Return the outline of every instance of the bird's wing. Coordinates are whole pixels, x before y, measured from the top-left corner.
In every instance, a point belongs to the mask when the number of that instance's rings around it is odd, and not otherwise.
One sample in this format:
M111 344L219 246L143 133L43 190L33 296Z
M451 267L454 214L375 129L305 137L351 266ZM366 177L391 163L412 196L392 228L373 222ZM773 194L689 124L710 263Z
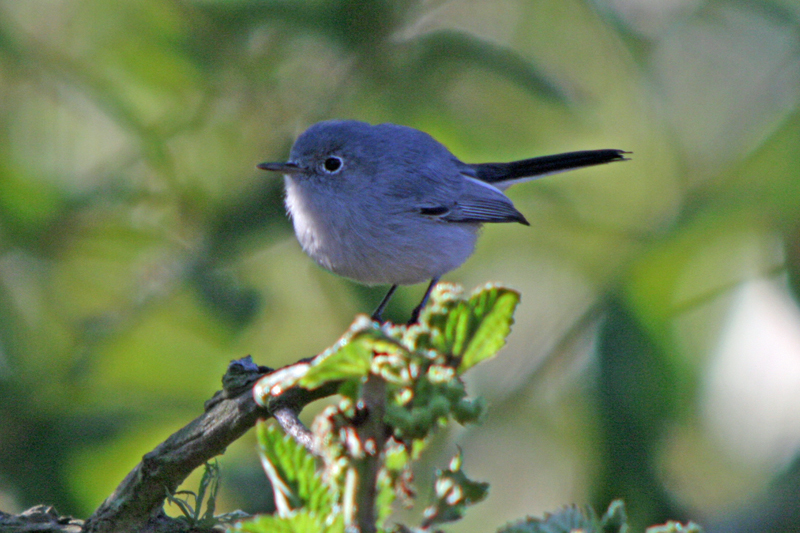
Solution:
M514 206L510 199L495 187L472 177L464 175L463 189L454 201L421 207L420 213L427 216L432 216L448 222L460 223L519 222L528 226L529 224L525 218Z

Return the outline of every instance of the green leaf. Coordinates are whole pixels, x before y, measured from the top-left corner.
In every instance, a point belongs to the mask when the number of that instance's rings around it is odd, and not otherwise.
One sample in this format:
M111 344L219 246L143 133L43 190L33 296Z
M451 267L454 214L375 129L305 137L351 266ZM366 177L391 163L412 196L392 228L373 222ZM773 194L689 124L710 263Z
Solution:
M513 321L513 314L519 301L519 293L510 289L491 284L486 285L473 293L468 300L459 299L457 292L443 283L443 289L437 289L432 296L432 303L421 319L422 329L429 328L429 334L417 336L418 347L422 349L430 348L461 360L457 370L462 373L482 361L494 356L503 347Z
M422 527L428 529L434 525L455 521L463 517L467 507L478 503L487 497L489 487L488 483L469 480L461 468L462 460L460 452L450 461L449 469L437 471L435 483L436 502L432 505L425 509Z
M287 517L279 517L275 515L262 515L251 521L238 523L231 530L251 533L318 533L323 531L327 533L344 533L344 522L341 514L330 517L306 510L302 510Z
M348 332L336 345L311 361L310 367L303 377L297 383L304 388L314 389L332 381L350 380L355 378L359 380L367 376L371 369L374 355L382 353L393 353L399 351L406 351L397 341L385 335L371 320L363 329Z
M268 407L271 398L296 385L312 390L331 382L343 381L342 388L351 392L357 389L360 382L370 371L374 354L385 352L407 351L399 342L385 334L379 326L366 317L358 317L346 332L334 345L310 360L293 364L275 371L261 378L254 387L254 397L260 405Z
M379 477L377 486L378 490L375 502L375 507L377 514L377 520L378 524L383 524L389 519L393 512L393 504L396 499L395 485L396 481L396 476L383 469Z
M195 497L195 502L197 499L195 494L188 491L180 491L172 495L168 490L166 494L166 499L169 503L177 506L183 515L182 519L191 524L194 520L195 512L194 508L189 504L187 500L177 497L184 495L188 496L190 495Z
M372 353L368 342L351 341L330 353L323 354L312 360L311 365L307 372L297 383L301 386L308 389L315 389L329 382L364 377L369 373Z
M219 487L220 473L219 465L217 459L213 462L209 462L205 463L205 467L198 492L198 512L201 503L205 497L206 492L208 492L208 498L206 502L206 510L202 517L202 520L213 521L216 508L216 500Z
M576 506L571 506L552 514L548 514L543 518L539 518L529 517L519 521L507 525L498 531L498 533L572 533L577 530L583 533L597 533L598 531L594 520Z
M628 532L627 517L623 500L615 500L610 504L608 509L602 518L598 519L594 511L590 508L582 509L574 505L563 509L555 513L547 514L542 518L528 517L522 520L511 523L500 529L497 533L572 533L577 530L583 533L624 533ZM674 533L670 530L662 533Z
M331 381L345 380L349 378L363 378L369 371L372 354L370 346L370 338L383 335L372 321L365 317L357 317L342 337L332 346L311 360L309 367L303 376L298 380L298 384L305 388L314 389Z
M330 513L333 505L333 496L329 487L325 485L318 474L315 458L303 447L273 425L260 422L258 429L258 438L261 456L275 491L276 503L280 499L292 509L303 508L308 511L320 513L324 515Z
M178 518L190 526L216 525L226 520L226 515L215 516L216 498L219 486L220 470L217 460L206 463L197 493L185 490L171 494L167 491L166 498L169 503L178 507L184 516ZM208 493L208 498L205 504L207 510L201 515L201 510L205 499ZM194 500L194 506L189 503L189 496Z
M500 287L494 287L479 292L470 298L469 303L476 320L480 321L463 353L459 371L463 372L484 360L493 357L504 345L513 323L513 314L519 301L520 296L518 292Z

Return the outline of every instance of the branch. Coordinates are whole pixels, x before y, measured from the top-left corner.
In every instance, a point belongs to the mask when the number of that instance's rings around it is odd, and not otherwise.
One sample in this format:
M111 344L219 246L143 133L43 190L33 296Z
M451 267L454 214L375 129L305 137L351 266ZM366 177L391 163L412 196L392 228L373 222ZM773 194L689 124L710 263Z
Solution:
M312 391L299 388L288 389L266 409L255 403L251 390L253 384L271 369L254 365L249 357L231 363L223 379L223 389L206 403L205 412L144 456L142 460L126 477L85 523L85 533L109 533L121 531L159 531L164 529L166 518L162 510L167 492L174 493L191 472L215 456L223 453L227 447L255 425L258 419L270 418L277 410L289 408L298 413L307 404L336 392L338 384L332 383Z
M308 450L311 454L319 456L321 452L316 449L314 442L314 434L298 419L299 411L292 406L287 406L274 409L272 415L287 435L289 435L299 444Z
M18 515L10 515L0 511L0 532L7 533L81 533L83 529L83 520L62 516L51 506L43 505L37 505Z
M378 477L381 465L381 457L387 436L386 427L384 420L386 405L386 383L382 377L370 374L362 390L362 396L368 414L367 419L360 431L360 440L364 449L364 458L358 462L358 487L356 517L359 533L374 533L376 529L377 518L376 513L376 499L378 495Z

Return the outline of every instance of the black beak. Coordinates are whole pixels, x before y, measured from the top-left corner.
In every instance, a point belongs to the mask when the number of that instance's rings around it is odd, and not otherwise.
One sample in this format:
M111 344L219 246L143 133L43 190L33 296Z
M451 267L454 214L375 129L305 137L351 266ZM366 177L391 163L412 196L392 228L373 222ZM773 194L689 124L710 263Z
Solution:
M289 162L281 163L283 162L265 162L255 165L261 170L285 173L290 174L300 172L301 168L297 164Z

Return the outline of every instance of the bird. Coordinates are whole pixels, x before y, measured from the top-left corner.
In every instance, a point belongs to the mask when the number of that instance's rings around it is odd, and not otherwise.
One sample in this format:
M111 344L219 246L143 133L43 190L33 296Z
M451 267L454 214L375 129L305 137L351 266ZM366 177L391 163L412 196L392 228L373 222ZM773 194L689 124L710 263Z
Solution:
M295 139L287 161L259 163L257 169L284 174L285 204L300 246L318 265L334 273L366 285L390 285L389 289L370 318L383 324L382 314L398 286L429 282L423 298L411 315L408 324L416 323L434 288L443 275L464 263L473 252L482 225L486 223L529 223L502 191L514 184L573 169L627 160L626 151L615 149L588 150L562 153L509 162L471 164L463 162L429 134L411 127L387 123L374 125L356 120L326 120L312 125Z

